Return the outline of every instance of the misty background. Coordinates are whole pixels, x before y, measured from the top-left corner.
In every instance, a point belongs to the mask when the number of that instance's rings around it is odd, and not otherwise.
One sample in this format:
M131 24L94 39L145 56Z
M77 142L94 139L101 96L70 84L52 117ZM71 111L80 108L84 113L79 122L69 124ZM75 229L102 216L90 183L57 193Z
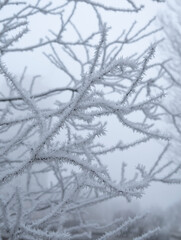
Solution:
M19 77L22 73L25 66L28 66L26 75L27 80L24 84L25 87L29 86L32 78L35 75L40 74L36 81L34 92L39 93L59 86L63 86L66 81L65 76L56 68L50 63L42 52L47 53L51 52L49 46L44 46L43 48L39 48L31 52L7 53L4 59L8 64L9 70L14 73ZM106 218L110 219L123 209L135 209L139 212L143 210L160 211L165 211L177 204L180 211L180 205L178 204L181 200L181 185L162 184L157 182L152 184L146 191L142 199L134 200L130 203L123 199L115 199L98 206L98 211L91 213L95 216L97 214L97 219ZM164 144L161 140L159 141L152 140L134 148L130 148L129 151L117 152L105 156L103 161L107 166L112 177L116 180L120 178L122 160L127 164L127 168L126 175L130 177L134 175L134 170L138 163L143 163L148 167L152 165L162 151ZM137 21L136 30L143 26L152 19L155 15L158 19L150 26L149 31L162 27L159 18L163 13L169 12L168 5L163 3L158 5L157 2L145 1L145 10L138 14L134 13L130 14L122 14L122 18L116 12L106 12L104 18L108 23L109 31L108 38L112 40L121 29L128 29L135 20ZM41 36L49 35L49 29L55 32L59 29L59 18L49 16L39 15L31 18L29 28L31 31L21 40L17 43L16 47L26 47L31 43L33 45L40 41ZM108 121L107 134L104 138L104 142L107 146L112 145L120 139L120 135L127 143L130 139L134 140L135 136L130 130L119 125L115 117L111 117ZM74 18L76 26L86 35L92 30L94 30L97 21L93 16L94 13L87 9L87 5L82 4L81 8ZM123 55L128 56L135 52L135 49L139 53L155 41L164 38L164 32L160 31L155 34L143 39L129 48L127 47ZM47 107L51 105L51 102L58 101L65 102L71 95L67 92L52 98L51 101L45 101ZM155 57L155 62L168 57L165 51L165 57L161 47L158 47ZM74 34L70 30L66 33L68 39L74 39ZM5 84L0 80L0 87L3 92L7 91ZM50 175L45 184L49 184L54 179ZM169 128L168 123L164 122L162 127L165 129ZM78 75L80 71L71 68L71 71ZM65 57L65 62L71 66L71 61ZM140 118L136 114L134 118ZM79 20L84 18L84 22ZM170 157L169 152L166 157ZM12 6L12 13L14 10Z

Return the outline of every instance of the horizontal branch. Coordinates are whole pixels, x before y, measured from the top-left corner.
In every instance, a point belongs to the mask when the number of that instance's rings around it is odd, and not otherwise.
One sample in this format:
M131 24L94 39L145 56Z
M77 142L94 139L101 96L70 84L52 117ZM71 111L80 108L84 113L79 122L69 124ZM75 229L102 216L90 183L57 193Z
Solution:
M37 94L31 95L30 98L37 98L52 94L52 93L64 91L70 91L75 92L79 91L75 88L71 88L67 87L68 88L57 88L50 90L48 90L48 91ZM22 100L24 99L21 97L14 97L10 98L11 97L7 98L0 98L0 102L8 102Z

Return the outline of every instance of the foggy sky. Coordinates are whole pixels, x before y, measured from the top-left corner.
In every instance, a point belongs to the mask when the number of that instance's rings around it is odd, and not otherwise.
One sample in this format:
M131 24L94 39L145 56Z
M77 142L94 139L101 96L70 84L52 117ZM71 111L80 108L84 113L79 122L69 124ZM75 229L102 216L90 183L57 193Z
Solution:
M49 48L46 47L35 50L32 52L14 53L10 53L5 57L5 61L12 72L18 76L22 73L24 66L27 65L28 69L27 74L29 80L34 75L41 74L42 76L36 85L36 91L40 92L47 89L56 87L58 82L60 86L64 81L62 76L58 70L43 56L42 51L49 52ZM106 156L103 163L107 165L110 170L111 174L116 181L120 176L122 160L128 164L127 175L132 176L134 171L133 170L136 165L141 162L148 166L155 160L162 149L162 144L152 140L137 147L121 153L119 151ZM166 185L157 183L149 187L146 191L145 195L142 199L136 200L134 204L138 205L144 209L148 209L154 206L161 208L169 207L181 199L181 186ZM151 1L147 1L146 6L142 13L136 14L122 14L122 18L120 18L120 14L106 12L108 25L112 27L110 38L112 37L123 28L127 29L135 19L138 21L138 27L143 26L155 15L160 11L167 8L162 4L151 3ZM47 33L47 29L58 29L59 24L58 19L45 16L41 16L32 18L30 26L31 31L18 45L24 46L38 42L40 37L45 35ZM107 145L111 145L121 136L128 140L134 136L126 129L118 129L118 124L116 118L111 118L108 125L109 127L108 135L104 140ZM80 16L85 20L80 22L78 18L76 21L85 33L89 30L94 29L95 23L91 15L91 11L88 16L87 13L83 8ZM143 50L156 38L155 36L151 39L144 39L141 43L137 44L136 48L139 51ZM108 203L108 210L107 215L112 210L113 203ZM130 49L126 54L130 55L133 49ZM119 205L119 203L116 199L115 203ZM2 82L0 82L2 89L3 85ZM156 55L157 59L160 56ZM72 37L70 33L70 38Z

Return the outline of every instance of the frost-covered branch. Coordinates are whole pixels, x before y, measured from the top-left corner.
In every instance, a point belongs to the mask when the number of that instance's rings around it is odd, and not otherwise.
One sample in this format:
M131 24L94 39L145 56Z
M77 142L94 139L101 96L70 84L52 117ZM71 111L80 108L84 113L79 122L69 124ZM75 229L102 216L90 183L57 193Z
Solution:
M77 239L90 237L97 229L104 229L104 233L99 239L111 239L115 236L123 234L135 223L142 220L143 216L131 218L124 222L120 219L105 225L94 224L90 222L86 212L89 207L116 198L121 197L130 201L135 198L141 198L151 183L157 181L165 183L179 183L180 179L175 177L179 167L170 170L171 162L165 162L164 155L169 147L169 135L156 129L156 121L160 121L160 114L169 112L163 106L161 101L164 96L164 88L158 84L163 73L163 64L153 62L154 53L157 47L158 42L139 52L124 56L123 50L157 33L161 29L149 30L155 19L151 20L138 30L135 30L136 21L127 29L112 39L108 38L110 29L101 12L116 12L121 15L130 12L138 13L144 6L137 6L133 0L125 0L126 7L121 5L115 7L110 0L106 3L86 0L66 0L56 5L39 0L34 5L28 2L4 1L0 5L0 24L0 76L4 87L0 91L0 162L0 234L1 239ZM141 144L145 144L152 139L162 141L166 146L150 170L140 164L135 169L135 176L127 178L127 168L129 161L120 165L121 178L117 181L113 180L105 163L105 155L128 150ZM31 84L27 84L28 67L20 77L11 72L7 59L14 54L28 54L31 50L35 56L38 49L42 49L46 60L57 70L59 79L55 88L43 90L39 84L37 92L37 80L40 73L32 78ZM33 18L42 14L48 18L53 17L59 20L59 29L49 31L38 43L34 43L24 46L22 37L31 33L28 29ZM97 22L94 31L88 33L86 37L75 20L83 5L90 9ZM112 117L116 117L119 131L124 127L134 134L136 138L127 140L120 134L119 139L116 143L110 138L110 145L105 143L104 138L107 134L108 125ZM159 230L154 228L136 239L147 239ZM5 10L13 8L13 14ZM163 176L162 171L168 169L167 173ZM75 37L66 37L70 30L70 35Z

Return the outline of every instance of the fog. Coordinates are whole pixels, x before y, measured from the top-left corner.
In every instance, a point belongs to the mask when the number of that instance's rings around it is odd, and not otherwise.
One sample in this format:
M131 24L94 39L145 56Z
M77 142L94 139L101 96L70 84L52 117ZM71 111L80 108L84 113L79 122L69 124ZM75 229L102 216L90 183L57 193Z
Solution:
M109 29L107 33L107 41L113 41L124 29L128 30L135 20L137 22L133 31L135 33L145 26L148 22L156 16L157 18L145 31L145 35L138 41L123 48L120 55L126 57L134 56L135 52L139 56L152 44L159 41L165 37L159 18L170 11L166 3L158 3L155 1L143 1L139 0L137 4L145 3L144 9L139 14L135 13L120 13L120 12L100 10L102 18ZM133 198L130 203L126 198L120 197L113 199L107 201L89 209L90 218L95 218L102 222L110 221L121 213L123 210L135 214L145 212L145 211L158 213L167 215L171 208L177 204L179 212L180 211L181 189L180 184L165 184L161 181L157 180L149 183L142 197L137 199ZM14 74L18 80L21 76L26 66L26 79L22 84L23 88L27 90L30 88L33 77L38 76L33 88L33 93L38 94L53 89L67 86L68 78L68 74L55 67L47 58L48 54L52 52L51 45L47 44L28 51L8 51L2 57L9 71ZM102 164L107 166L107 170L114 183L120 181L122 163L126 162L125 179L134 179L135 173L135 169L138 164L144 165L146 169L150 169L158 158L166 144L165 140L153 138L140 144L122 151L111 151L101 157ZM58 15L36 14L30 18L28 26L29 32L9 49L25 48L46 41L52 38L53 34L58 32L60 27L60 18ZM105 135L101 136L101 143L108 147L116 145L120 140L127 144L131 142L138 141L140 134L125 126L121 126L117 117L113 115L100 117L102 122L107 121ZM77 9L73 21L75 26L81 33L84 40L89 34L97 30L98 20L95 16L94 10L86 3L82 3ZM40 108L50 110L55 101L58 107L71 101L73 94L66 90L64 93L53 95L43 101L37 101L38 109ZM57 53L64 62L71 76L75 76L75 82L80 79L81 68L77 62L73 63L72 59L57 47ZM161 129L158 135L162 131L172 135L172 128L167 119L163 117L156 122L154 130ZM170 57L160 45L164 45L164 40L156 47L156 51L153 62L154 63L160 62ZM54 173L50 172L46 177L41 176L41 184L51 186L56 185L56 179ZM64 31L64 38L69 42L77 40L74 27L67 27ZM0 87L1 97L9 97L9 87L2 77L0 77ZM62 128L61 135L56 136L55 142L63 144L67 137L67 130ZM83 48L76 45L75 52L81 59L86 59L86 54ZM142 121L143 117L140 113L134 112L130 117L135 123ZM11 5L7 13L5 9L1 15L1 19L14 12L17 6ZM155 77L156 70L151 68L145 74L145 79ZM6 133L2 132L2 139L11 138L11 135L16 133L18 128ZM163 158L166 161L174 160L174 154L168 151ZM120 95L110 93L109 98L110 101L120 101ZM165 89L169 84L164 78L164 73L160 80L160 86ZM37 132L34 134L32 148L36 148L37 142ZM69 164L65 166L68 172L74 171L74 165ZM19 118L15 111L8 120ZM18 177L16 181L18 185L22 185L22 177ZM65 11L65 17L70 15L71 7ZM120 7L120 1L115 0L114 7ZM145 95L140 93L140 101L144 101ZM99 41L99 35L94 39L93 44ZM14 152L17 156L21 153L21 149ZM176 178L180 178L180 171L176 172ZM28 145L30 140L27 140L22 147ZM18 94L11 92L13 98ZM94 142L99 145L99 139ZM167 175L170 170L163 172ZM167 107L167 100L163 100ZM24 115L29 117L28 113ZM25 111L29 111L28 107Z
M61 75L60 71L47 61L46 57L41 53L50 51L48 47L44 47L33 51L34 52L9 53L6 57L6 61L12 72L19 76L21 75L25 66L28 66L27 74L29 82L33 76L39 74L41 75L37 82L35 90L38 93L43 90L52 89L58 85L60 86L64 84L64 79ZM141 161L148 166L155 161L157 157L162 150L162 143L152 141L141 146L139 146L134 149L121 153L115 153L110 157L106 155L104 160L108 167L114 179L118 179L120 176L121 162L124 161L128 163L128 167L129 169L127 174L130 175L134 173L134 167ZM143 11L138 15L134 13L129 15L124 14L121 19L119 14L114 13L105 13L105 19L108 23L108 26L112 29L108 37L113 38L120 29L128 29L134 21L137 21L137 28L142 27L151 19L156 16L160 16L163 12L168 11L168 7L163 4L159 5L151 1L147 1L144 11ZM154 206L161 208L166 208L181 200L181 189L179 185L173 186L155 183L147 190L145 195L141 200L135 201L144 209L148 209ZM40 15L32 18L29 27L31 30L20 42L17 46L26 47L30 42L32 46L37 43L41 37L48 34L48 29L56 32L59 27L59 19L54 17L49 17L42 15ZM85 36L92 30L94 30L97 21L93 16L93 12L89 12L89 17L87 14L87 8L89 7L83 5L76 16L75 21ZM126 141L134 137L131 132L125 128L121 128L118 133L119 126L115 118L111 118L109 125L110 128L109 133L105 140L106 144L109 145L113 142L116 142L119 138L119 134L123 136ZM163 35L161 31L155 35L149 37L136 44L136 48L138 52L142 52L142 50L157 39L162 39ZM157 21L153 24L152 29L158 28L159 23L159 21ZM129 56L133 50L130 46L130 50L126 48L126 54ZM67 97L67 93L60 97L63 102ZM67 35L68 39L72 38L71 31ZM160 56L156 54L157 61L159 61ZM76 75L76 69L70 69L74 71ZM23 84L29 84L28 81ZM80 19L84 19L84 21L80 21Z

